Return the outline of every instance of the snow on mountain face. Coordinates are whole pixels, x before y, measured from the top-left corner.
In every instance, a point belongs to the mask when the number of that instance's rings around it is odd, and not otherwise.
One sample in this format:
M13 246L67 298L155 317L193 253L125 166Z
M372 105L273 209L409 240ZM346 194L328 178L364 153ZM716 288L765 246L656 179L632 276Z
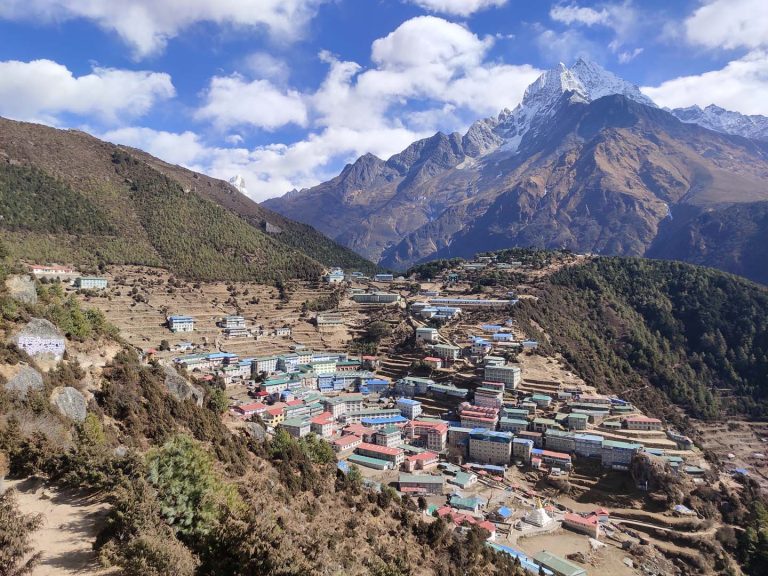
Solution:
M240 192L247 195L247 190L245 180L242 175L238 174L229 179L229 183L234 187Z
M727 110L712 104L703 109L696 105L689 107L670 110L670 112L680 120L687 123L694 123L715 131L741 136L752 139L768 141L768 117L759 115L746 115L736 112Z
M517 150L524 135L538 126L551 116L560 98L567 92L572 92L571 100L586 103L611 94L619 94L645 105L656 107L652 100L642 94L637 86L620 78L597 64L579 58L570 70L563 63L545 72L526 89L522 102L513 111L503 110L498 117L481 120L471 126L465 138L477 139L482 134L486 134L489 129L502 140L501 145L502 149L512 152ZM487 146L482 149L481 154L495 149L494 143L485 136L484 140Z

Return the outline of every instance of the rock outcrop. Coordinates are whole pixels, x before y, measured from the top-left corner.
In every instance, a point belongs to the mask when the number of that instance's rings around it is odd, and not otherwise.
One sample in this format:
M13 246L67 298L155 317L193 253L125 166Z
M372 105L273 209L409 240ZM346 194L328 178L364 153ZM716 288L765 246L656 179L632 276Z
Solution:
M17 394L24 399L30 391L39 391L44 388L44 384L42 376L38 371L24 364L20 364L15 375L9 378L4 386L7 391Z
M190 383L171 366L164 366L165 374L165 385L168 390L177 400L182 401L190 399L194 401L198 406L202 406L204 396L204 392L199 388Z
M50 399L51 403L66 417L76 422L84 422L87 412L87 403L83 393L72 387L62 387L54 390Z
M5 283L11 297L20 302L28 304L35 304L38 298L34 279L28 275L12 275L7 278Z

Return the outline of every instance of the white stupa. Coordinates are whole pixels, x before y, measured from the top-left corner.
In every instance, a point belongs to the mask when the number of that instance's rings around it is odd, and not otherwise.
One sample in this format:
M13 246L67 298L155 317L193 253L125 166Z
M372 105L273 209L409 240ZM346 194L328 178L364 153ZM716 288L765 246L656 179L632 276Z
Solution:
M537 499L536 507L527 513L524 520L528 523L541 528L547 527L554 522L553 518L548 515L539 499Z

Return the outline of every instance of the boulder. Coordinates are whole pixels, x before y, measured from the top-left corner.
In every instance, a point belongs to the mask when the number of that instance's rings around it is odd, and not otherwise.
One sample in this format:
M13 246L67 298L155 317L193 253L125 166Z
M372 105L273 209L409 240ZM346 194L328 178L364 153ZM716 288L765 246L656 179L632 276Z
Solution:
M259 442L265 442L267 435L266 429L262 425L257 422L246 422L245 427L246 432L255 440Z
M20 302L28 304L36 304L38 298L34 279L28 275L11 275L6 280L6 286L11 297Z
M38 371L24 364L19 364L17 373L6 381L4 388L8 391L17 394L25 399L29 391L38 391L44 389L44 384L42 376Z
M83 422L86 417L87 402L82 393L73 387L61 387L55 389L51 396L51 403L66 417L76 422Z
M198 406L202 406L204 397L204 391L193 385L182 376L171 366L164 366L165 374L165 385L168 390L177 400L182 401L189 399L193 400Z

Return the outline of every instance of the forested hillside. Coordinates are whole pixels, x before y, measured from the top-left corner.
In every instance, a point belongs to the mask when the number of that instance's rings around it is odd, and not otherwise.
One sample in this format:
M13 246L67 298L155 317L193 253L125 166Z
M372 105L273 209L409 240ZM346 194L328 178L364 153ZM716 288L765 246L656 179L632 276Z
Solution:
M141 151L121 148L76 131L64 131L0 118L0 232L14 256L40 262L51 261L95 269L100 264L138 264L167 267L176 274L190 279L248 280L271 283L279 279L317 277L325 267L338 266L372 272L376 266L307 226L261 208L229 184L159 160Z
M597 258L583 265L568 267L552 275L543 286L538 301L523 301L517 312L524 321L533 320L545 330L550 339L548 345L562 354L582 376L606 391L613 391L672 418L680 417L668 399L693 416L704 418L724 417L730 414L761 418L768 416L768 290L743 279L710 269L674 262L620 258Z

